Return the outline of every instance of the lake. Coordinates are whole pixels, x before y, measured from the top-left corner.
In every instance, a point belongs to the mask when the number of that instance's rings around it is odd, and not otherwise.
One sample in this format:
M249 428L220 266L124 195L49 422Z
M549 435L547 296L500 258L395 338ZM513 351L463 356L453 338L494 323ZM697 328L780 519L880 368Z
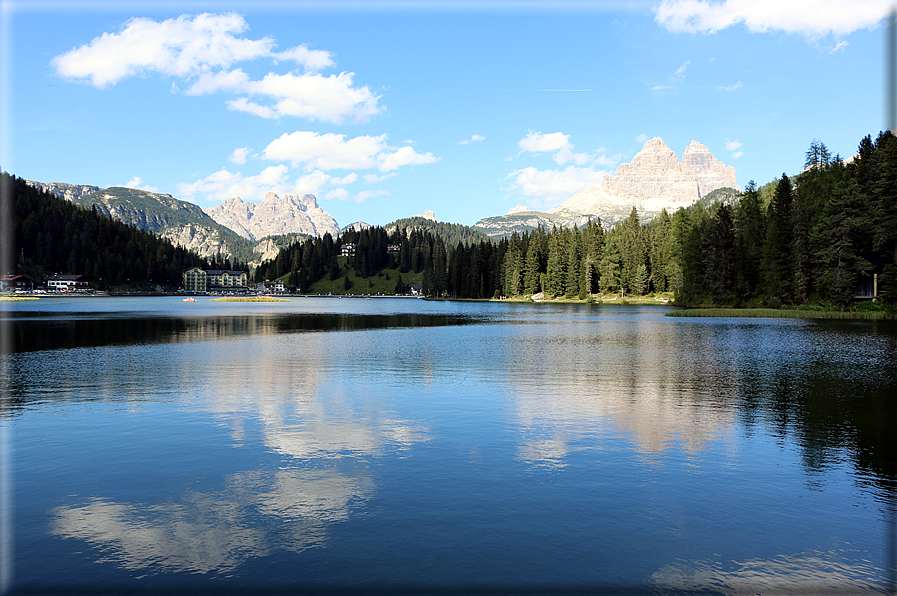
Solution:
M184 302L177 297L52 298L3 305L2 322L13 351L2 358L5 521L2 580L12 593L363 593L642 594L893 593L897 494L897 327L893 321L665 318L670 307L454 302L390 299L295 298L283 303Z

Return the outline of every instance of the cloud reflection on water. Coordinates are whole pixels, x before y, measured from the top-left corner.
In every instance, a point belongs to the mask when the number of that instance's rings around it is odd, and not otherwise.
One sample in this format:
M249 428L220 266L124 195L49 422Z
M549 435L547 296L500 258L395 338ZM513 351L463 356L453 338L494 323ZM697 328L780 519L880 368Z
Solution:
M373 480L366 476L351 476L331 470L315 471L284 470L276 472L248 471L227 476L223 490L216 492L188 492L176 503L131 503L99 498L82 505L57 507L51 511L50 534L83 540L102 550L99 563L111 562L129 570L163 570L169 572L224 573L237 567L248 558L261 557L278 548L297 552L322 545L326 539L328 525L349 519L352 511L370 498L374 491ZM259 524L258 515L277 517L280 522Z

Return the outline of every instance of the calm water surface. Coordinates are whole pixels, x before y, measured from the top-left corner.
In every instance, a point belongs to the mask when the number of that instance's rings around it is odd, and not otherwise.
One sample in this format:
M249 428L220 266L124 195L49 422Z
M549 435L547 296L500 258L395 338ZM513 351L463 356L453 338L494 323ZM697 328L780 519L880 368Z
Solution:
M897 327L891 322L668 318L665 307L430 302L398 299L296 299L279 304L184 302L177 298L57 298L7 305L2 320L14 352L3 357L3 431L11 447L12 573L5 578L14 593L222 591L244 592L334 588L351 592L646 593L888 593L893 589L894 519L897 500Z

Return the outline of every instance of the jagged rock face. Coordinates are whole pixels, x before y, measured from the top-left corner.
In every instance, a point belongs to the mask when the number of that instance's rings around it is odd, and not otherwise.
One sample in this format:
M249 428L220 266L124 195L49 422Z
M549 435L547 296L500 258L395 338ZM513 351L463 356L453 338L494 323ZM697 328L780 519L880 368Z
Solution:
M64 183L43 183L34 181L26 180L26 184L70 201L74 201L84 195L100 190L99 187L87 185L76 185Z
M255 263L260 263L269 260L275 259L281 250L271 238L265 238L257 243L253 248L253 253L258 254L258 258L252 260Z
M244 201L240 197L228 199L214 208L205 210L208 215L218 223L231 229L241 236L254 241L268 236L292 233L301 233L316 236L322 236L328 232L335 236L340 230L335 218L317 205L315 196L310 194L302 195L290 193L285 194L282 199L275 193L269 192L260 204Z
M693 140L687 147L680 162L675 153L660 138L656 137L646 142L630 163L620 165L612 176L605 176L600 186L580 191L551 212L588 213L603 216L620 215L620 211L630 211L634 206L641 215L651 218L665 208L669 211L689 206L713 190L725 187L738 188L734 168L717 160L704 145Z
M229 247L219 236L218 231L201 226L189 225L182 225L168 228L160 235L174 244L190 250L203 257L213 257L219 254L229 254Z
M354 229L355 231L359 231L366 230L372 228L372 226L365 222L359 221L348 225L341 228L340 233L342 234L350 229Z

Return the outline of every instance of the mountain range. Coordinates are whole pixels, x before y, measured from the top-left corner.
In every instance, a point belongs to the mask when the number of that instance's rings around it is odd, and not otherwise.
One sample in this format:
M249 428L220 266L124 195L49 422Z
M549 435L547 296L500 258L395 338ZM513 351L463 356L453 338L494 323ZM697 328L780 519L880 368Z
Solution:
M203 209L194 204L171 196L138 189L115 187L103 189L96 186L25 181L31 185L88 208L95 207L101 213L159 235L202 256L226 255L254 265L275 257L280 249L305 236L338 235L341 230L335 218L318 205L315 195L268 192L259 204L232 197L211 209ZM738 189L734 168L717 160L703 144L693 141L686 147L681 159L658 137L649 140L630 162L621 164L612 175L606 175L600 185L577 192L558 207L547 212L537 212L518 205L505 215L481 219L471 227L452 224L471 231L465 232L452 229L451 235L470 239L482 234L493 237L504 237L515 231L522 232L542 226L581 226L591 219L600 218L606 228L626 218L635 207L643 223L652 220L664 209L671 212L706 198L714 191L726 189L725 197L734 196ZM389 224L395 227L417 227L428 221L435 223L435 213L426 210L422 216ZM357 221L358 229L368 225Z

